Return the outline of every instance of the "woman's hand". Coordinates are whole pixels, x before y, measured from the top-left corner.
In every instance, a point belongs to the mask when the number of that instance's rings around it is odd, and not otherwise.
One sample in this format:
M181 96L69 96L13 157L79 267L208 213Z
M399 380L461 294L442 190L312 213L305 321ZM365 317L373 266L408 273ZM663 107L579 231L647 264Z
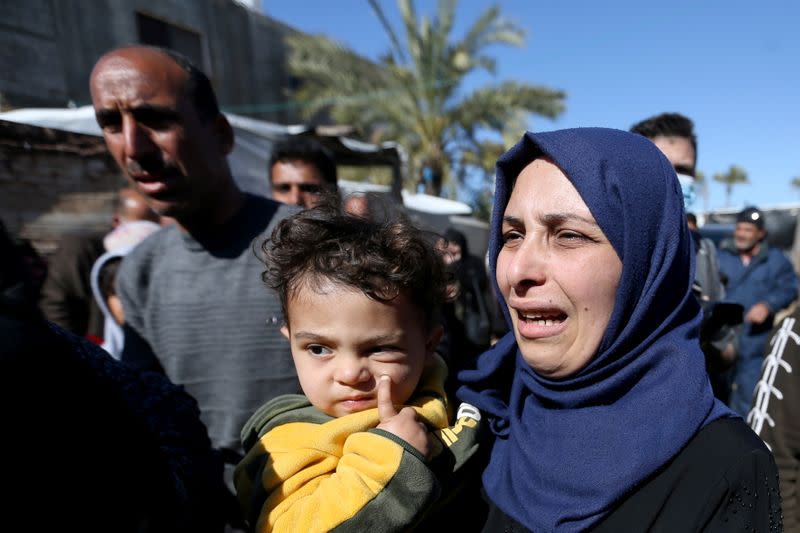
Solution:
M380 423L377 428L387 431L397 436L410 444L422 454L427 460L430 456L432 445L431 437L425 424L418 419L416 411L410 407L404 407L398 412L391 399L391 379L384 374L380 379L378 386L378 393L377 404Z

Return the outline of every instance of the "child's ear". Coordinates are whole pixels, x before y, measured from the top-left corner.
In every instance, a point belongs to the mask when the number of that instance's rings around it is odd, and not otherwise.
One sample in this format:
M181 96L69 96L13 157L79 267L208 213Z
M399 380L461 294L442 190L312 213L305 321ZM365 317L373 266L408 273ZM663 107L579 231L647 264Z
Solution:
M443 327L441 325L437 325L431 329L426 342L426 363L431 362L438 346L442 338L444 331Z
M290 335L289 328L288 330L288 325L284 324L285 325L281 326L280 330L283 335L287 340L291 340Z

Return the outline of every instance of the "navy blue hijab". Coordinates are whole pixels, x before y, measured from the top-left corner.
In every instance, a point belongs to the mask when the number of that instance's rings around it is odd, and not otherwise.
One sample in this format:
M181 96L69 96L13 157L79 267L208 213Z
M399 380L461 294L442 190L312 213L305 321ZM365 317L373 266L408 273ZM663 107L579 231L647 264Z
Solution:
M599 523L628 493L670 461L705 424L733 414L713 397L697 335L701 311L690 289L695 259L683 209L683 196L673 168L657 148L642 136L612 129L584 128L527 135L498 160L496 189L490 234L490 271L495 279L498 252L502 246L501 223L515 177L534 159L546 155L567 175L622 261L622 269L613 312L595 357L581 371L557 381L539 376L521 357L512 331L478 359L477 369L462 371L459 398L480 408L489 418L496 440L482 481L487 494L500 509L533 531L582 531ZM510 320L503 296L497 291L506 315Z

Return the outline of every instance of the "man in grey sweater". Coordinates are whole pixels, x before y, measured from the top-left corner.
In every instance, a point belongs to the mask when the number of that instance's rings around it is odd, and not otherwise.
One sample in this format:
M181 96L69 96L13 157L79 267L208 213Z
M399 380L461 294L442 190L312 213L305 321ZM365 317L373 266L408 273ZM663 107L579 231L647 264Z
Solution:
M279 302L261 283L263 267L252 246L293 208L242 192L235 183L226 159L234 144L233 130L220 110L208 78L185 59L169 50L137 46L114 50L102 56L93 69L90 82L93 106L109 150L132 184L159 215L174 218L177 223L149 237L126 257L118 274L117 291L123 305L126 323L123 361L145 370L160 370L197 400L212 443L230 462L237 462L240 452L239 431L252 412L265 401L278 395L300 391L287 342L279 331L282 322Z

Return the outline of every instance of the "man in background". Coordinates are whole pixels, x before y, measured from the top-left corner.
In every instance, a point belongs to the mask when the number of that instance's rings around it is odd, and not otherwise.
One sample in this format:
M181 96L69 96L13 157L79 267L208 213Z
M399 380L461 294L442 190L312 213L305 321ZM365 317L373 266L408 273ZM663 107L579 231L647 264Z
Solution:
M275 144L268 166L272 199L285 204L299 206L307 209L316 206L324 193L337 192L337 173L335 161L329 152L317 140L307 137L290 137Z
M662 152L672 164L678 174L694 177L696 171L697 151L697 140L694 130L694 123L687 117L678 113L663 113L644 120L632 126L631 132L640 134L651 140Z
M755 207L748 207L738 214L732 243L723 243L719 254L720 270L726 281L726 300L742 305L744 309L744 322L740 333L728 349L737 351L737 359L732 378L730 407L743 416L749 411L755 386L759 377L768 335L773 325L775 313L788 306L798 295L797 277L790 262L780 250L769 247L765 240L766 232L763 213Z

